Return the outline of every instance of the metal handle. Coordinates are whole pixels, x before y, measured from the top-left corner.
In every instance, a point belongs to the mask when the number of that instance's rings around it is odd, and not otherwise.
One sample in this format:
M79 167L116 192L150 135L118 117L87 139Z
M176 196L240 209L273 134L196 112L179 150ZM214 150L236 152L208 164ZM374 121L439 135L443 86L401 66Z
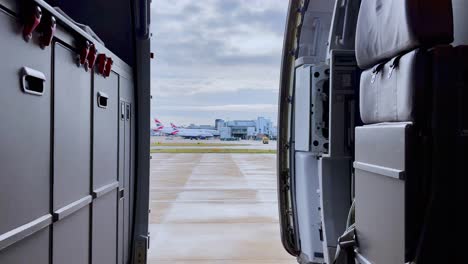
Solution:
M98 107L103 108L107 108L108 102L108 97L109 99L108 95L102 92L98 92L97 103L98 103Z
M126 120L130 120L130 113L131 109L130 111L130 106L128 103L126 106Z
M350 16L349 12L349 8L350 4L347 0L343 0L342 5L342 9L344 6L344 13L345 13L342 33L341 37L339 41L341 45L344 45L345 40L348 35L348 31L350 30L350 25L349 20L351 16Z
M46 79L45 75L41 72L27 67L23 67L21 71L21 83L23 92L30 94L41 96L42 96L44 92L45 87L44 89Z
M120 110L121 120L124 121L125 119L125 103L123 102L121 102L121 106Z
M150 13L148 0L141 0L139 1L138 2L138 8L139 12L138 17L138 21L139 25L138 30L140 37L144 40L148 39L149 37L149 28L150 20L149 22Z
M317 56L319 45L320 28L321 22L319 18L314 18L312 23L314 30L313 50L312 53L313 56Z

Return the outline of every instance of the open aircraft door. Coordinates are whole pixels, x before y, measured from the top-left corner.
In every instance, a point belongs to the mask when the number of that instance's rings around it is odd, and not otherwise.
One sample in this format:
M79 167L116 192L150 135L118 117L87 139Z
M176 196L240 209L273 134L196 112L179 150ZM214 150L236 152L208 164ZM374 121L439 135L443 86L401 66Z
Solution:
M462 249L456 244L443 242L453 240L463 228L463 218L459 210L467 199L464 195L467 154L466 134L467 66L467 47L459 44L467 44L466 17L468 6L464 1L453 0L359 1L307 1L291 0L286 29L283 54L279 101L278 180L279 206L282 241L286 250L302 264L323 263L371 263L384 264L407 263L460 263Z
M297 257L300 263L330 263L335 256L337 238L345 231L349 209L352 203L352 170L354 134L350 128L359 123L359 118L356 114L359 73L354 54L354 35L356 16L360 1L340 1L336 4L332 1L291 1L286 31L282 65L279 117L278 173L280 217L283 244L289 253Z

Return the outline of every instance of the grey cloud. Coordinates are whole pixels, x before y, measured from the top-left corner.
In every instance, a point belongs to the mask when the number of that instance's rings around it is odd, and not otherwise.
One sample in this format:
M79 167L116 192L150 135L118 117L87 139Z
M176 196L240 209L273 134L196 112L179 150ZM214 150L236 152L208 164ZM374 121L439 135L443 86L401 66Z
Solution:
M238 10L242 8L241 6L241 2L237 0L224 0L222 1L217 1L216 4L216 10L221 13L230 13Z
M156 54L152 71L153 115L167 118L171 115L179 120L189 117L194 122L220 117L214 110L212 114L208 111L196 112L181 108L177 112L178 106L200 106L194 109L204 110L203 106L241 105L276 105L282 41L287 5L287 1L276 1L277 5L272 4L273 0L209 0L197 1L175 0L154 0L152 11L152 49ZM273 117L277 114L271 112L274 107L270 107L269 113L261 111L261 107L252 106L250 110L242 113L232 113L229 118L254 118L258 115L268 115ZM249 3L256 2L254 7Z
M175 63L220 63L224 65L230 65L238 63L261 64L276 63L279 59L277 54L267 56L263 55L257 56L249 54L248 58L235 49L229 49L226 42L226 36L235 36L248 38L251 33L241 29L243 27L251 28L258 32L270 32L279 36L283 35L285 11L272 10L250 11L248 6L241 6L240 1L230 0L215 1L216 11L207 16L203 13L203 1L192 2L183 7L183 12L176 14L166 14L155 9L153 22L158 25L154 40L157 52L162 51L158 59ZM172 26L174 23L187 25L181 29L177 29ZM170 49L171 53L163 52Z
M184 16L191 15L197 15L201 13L202 9L196 2L192 2L188 4L183 8L183 10L182 14L186 15Z

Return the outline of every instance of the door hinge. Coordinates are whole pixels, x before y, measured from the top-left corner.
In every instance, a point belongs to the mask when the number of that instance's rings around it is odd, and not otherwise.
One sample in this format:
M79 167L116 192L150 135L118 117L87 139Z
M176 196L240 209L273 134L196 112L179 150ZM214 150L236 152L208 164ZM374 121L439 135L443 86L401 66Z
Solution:
M133 264L146 264L147 262L147 253L149 245L149 237L147 236L140 236L136 239L134 249Z
M285 191L289 191L290 189L290 179L289 170L284 170L282 174L282 179L281 190Z

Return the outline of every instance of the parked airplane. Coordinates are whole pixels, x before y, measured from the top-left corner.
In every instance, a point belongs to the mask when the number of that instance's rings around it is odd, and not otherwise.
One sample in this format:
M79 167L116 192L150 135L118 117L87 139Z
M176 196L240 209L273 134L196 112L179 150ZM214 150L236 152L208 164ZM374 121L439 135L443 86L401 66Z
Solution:
M187 139L205 139L214 137L214 133L218 131L214 130L202 129L198 129L178 128L175 124L171 123L172 130L173 129L178 131L177 135Z
M220 132L218 130L214 129L210 129L194 128L184 128L187 130L199 131L205 133L213 134L213 136L219 136ZM179 127L177 126L173 123L171 123L171 127L175 129L179 130Z
M162 122L161 122L156 118L153 119L153 120L155 124L155 127L150 128L153 132L165 135L177 135L179 131L178 130L173 128L174 127L165 127Z

